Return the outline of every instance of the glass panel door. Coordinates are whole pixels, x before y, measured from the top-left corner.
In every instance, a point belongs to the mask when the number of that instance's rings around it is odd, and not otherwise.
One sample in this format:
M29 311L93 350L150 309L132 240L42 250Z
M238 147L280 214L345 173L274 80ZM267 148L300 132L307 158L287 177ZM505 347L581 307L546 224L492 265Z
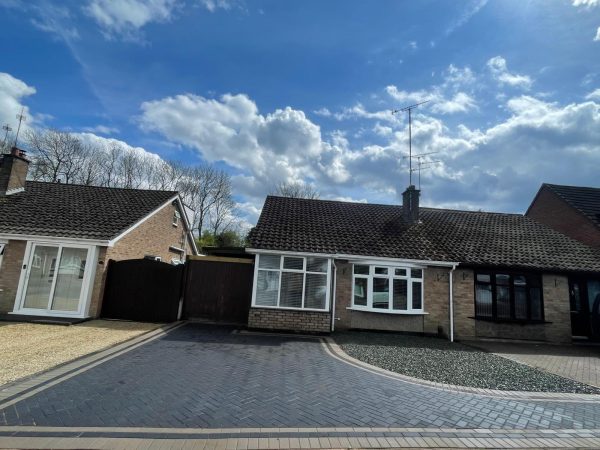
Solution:
M64 247L62 250L60 260L56 277L56 281L51 309L54 310L69 311L73 312L79 310L79 302L82 290L88 250L80 248L70 248Z
M29 265L29 273L27 281L27 286L23 306L25 308L41 309L46 310L48 307L53 285L57 259L58 257L59 247L49 246L35 245L34 249Z

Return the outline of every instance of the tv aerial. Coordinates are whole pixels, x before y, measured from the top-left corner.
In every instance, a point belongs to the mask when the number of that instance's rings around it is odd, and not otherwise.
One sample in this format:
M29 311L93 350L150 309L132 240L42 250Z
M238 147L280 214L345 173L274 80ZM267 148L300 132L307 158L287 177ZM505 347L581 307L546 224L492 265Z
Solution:
M412 105L410 105L400 109L394 109L390 112L394 115L403 112L408 112L409 130L409 185L412 185L412 175L413 171L412 164L412 110L426 103L430 102L430 100L426 100Z

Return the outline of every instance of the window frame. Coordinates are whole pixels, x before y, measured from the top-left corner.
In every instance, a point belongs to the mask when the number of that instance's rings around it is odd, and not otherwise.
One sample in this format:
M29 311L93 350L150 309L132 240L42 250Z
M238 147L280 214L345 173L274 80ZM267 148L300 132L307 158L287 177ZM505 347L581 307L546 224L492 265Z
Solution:
M363 262L356 261L351 263L352 279L351 301L349 309L354 310L387 314L412 315L419 315L428 314L425 312L424 293L425 267L406 265L390 265L389 263ZM388 279L389 284L388 301L388 308L377 308L373 307L373 283L375 278L379 278ZM407 310L393 309L393 302L394 280L406 280L406 284ZM359 305L355 304L355 278L367 279L367 305ZM413 308L413 283L421 283L421 308ZM369 267L369 274L354 274L354 266L365 266ZM389 274L385 275L375 273L376 269L387 268ZM412 270L421 270L421 278L413 277ZM405 275L395 275L395 269L401 269L405 270Z
M7 242L3 240L0 240L0 271L2 268L2 266L4 254L6 250Z
M331 258L325 256L313 255L275 254L271 253L256 253L251 307L258 308L320 312L329 312L331 300ZM293 273L303 273L302 294L302 307L281 306L281 287L284 272ZM256 304L257 282L259 271L277 272L279 274L277 294L277 305L260 305ZM326 277L326 287L325 306L323 309L317 308L308 308L304 306L306 302L306 290L307 274L312 274ZM325 259L327 263L325 272L307 271L307 258L318 258ZM275 256L280 258L279 264L279 268L260 268L260 258L263 256ZM285 258L295 258L303 260L302 269L292 269L284 268Z
M474 318L478 320L503 323L546 323L545 314L542 273L528 271L502 270L483 270L474 270ZM515 290L514 277L524 277L526 281L525 287L527 314L526 318L516 318ZM492 316L482 316L478 315L477 300L477 289L479 285L486 286L490 286L491 290L492 304ZM509 317L498 317L497 302L497 286L507 286L509 294ZM531 288L538 288L540 297L540 319L532 319ZM497 275L508 275L508 284L497 284ZM490 282L485 282L478 281L478 275L486 275L490 277ZM537 286L530 282L531 278L537 278Z

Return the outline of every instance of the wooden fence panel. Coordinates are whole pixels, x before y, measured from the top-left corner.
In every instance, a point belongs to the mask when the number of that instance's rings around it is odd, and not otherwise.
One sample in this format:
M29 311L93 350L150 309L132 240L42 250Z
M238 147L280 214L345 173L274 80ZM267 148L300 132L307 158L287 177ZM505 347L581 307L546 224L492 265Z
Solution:
M182 291L182 285L184 270L184 265L175 265L144 259L137 260L109 261L108 269L102 306L101 317L105 318L120 319L148 322L172 322L178 320L179 307Z
M208 320L242 324L246 324L250 307L254 269L253 260L222 257L192 257L186 263L186 278L184 298L184 318L203 318Z

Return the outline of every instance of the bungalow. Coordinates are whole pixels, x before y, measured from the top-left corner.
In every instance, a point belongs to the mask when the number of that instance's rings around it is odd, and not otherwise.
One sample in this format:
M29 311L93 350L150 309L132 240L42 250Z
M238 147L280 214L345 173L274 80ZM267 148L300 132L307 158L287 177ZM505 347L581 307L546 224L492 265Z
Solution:
M573 336L570 318L569 278L584 274L591 276L600 274L600 252L522 215L427 208L419 206L420 191L410 185L403 195L403 206L275 197L267 197L257 225L250 234L250 246L247 251L256 255L252 301L248 322L251 328L327 332L337 329L369 329L445 335L452 339L503 338L560 342L570 342ZM600 334L590 315L589 338ZM600 292L589 291L590 301L600 304Z
M10 154L1 155L0 164L0 313L71 318L97 317L100 313L107 261L149 257L173 263L183 262L187 254L198 254L183 205L177 192L110 188L54 183L26 181L29 162L21 150L13 148Z

